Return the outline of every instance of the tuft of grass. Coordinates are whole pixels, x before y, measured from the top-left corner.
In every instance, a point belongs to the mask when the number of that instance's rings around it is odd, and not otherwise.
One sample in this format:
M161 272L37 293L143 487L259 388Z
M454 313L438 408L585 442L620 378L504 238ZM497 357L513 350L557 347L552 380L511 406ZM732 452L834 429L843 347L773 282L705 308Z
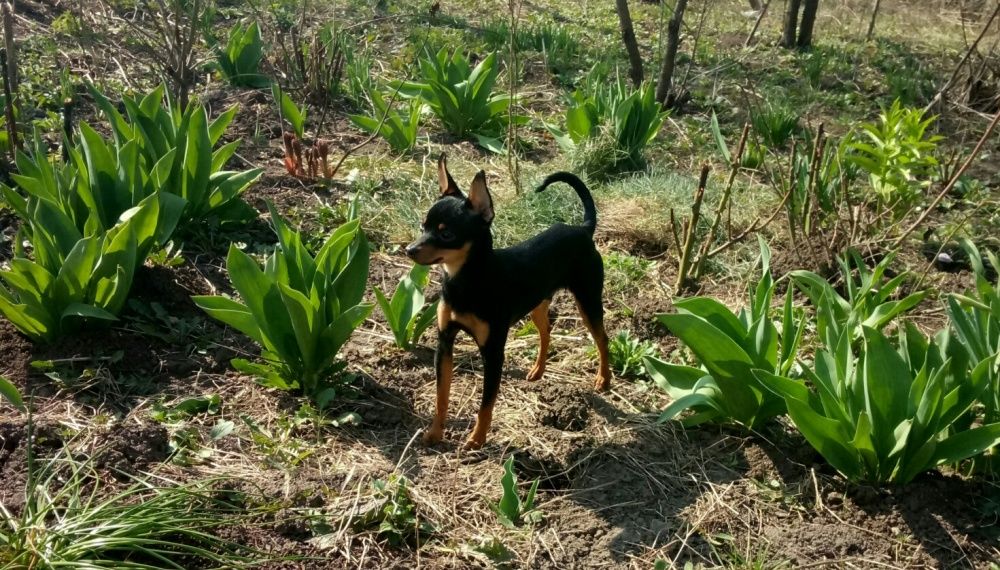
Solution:
M197 566L243 567L261 560L261 553L220 538L215 532L247 514L244 508L219 497L217 490L222 479L214 479L180 484L165 478L148 475L138 477L122 474L131 481L123 490L114 490L103 482L92 459L77 459L68 452L35 465L29 458L29 474L23 509L16 514L0 503L0 568L82 568L179 569Z
M765 145L774 148L782 148L796 132L799 128L799 114L784 104L768 102L750 113L751 122L754 130Z

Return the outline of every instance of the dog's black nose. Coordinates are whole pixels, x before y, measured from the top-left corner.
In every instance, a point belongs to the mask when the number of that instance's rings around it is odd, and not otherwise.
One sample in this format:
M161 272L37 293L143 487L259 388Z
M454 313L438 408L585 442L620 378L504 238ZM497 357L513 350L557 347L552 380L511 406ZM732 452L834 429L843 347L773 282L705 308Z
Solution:
M409 244L405 249L405 253L409 258L414 259L417 254L419 247L414 244Z

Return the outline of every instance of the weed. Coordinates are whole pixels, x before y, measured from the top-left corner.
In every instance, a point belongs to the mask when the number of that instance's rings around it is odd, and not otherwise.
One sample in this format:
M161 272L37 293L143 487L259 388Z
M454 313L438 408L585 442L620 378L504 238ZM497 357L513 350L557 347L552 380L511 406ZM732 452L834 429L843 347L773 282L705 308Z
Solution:
M651 341L634 338L630 331L625 330L620 332L610 339L608 348L610 365L618 376L627 377L637 377L643 370L643 360L648 357L655 357L657 353L655 346Z
M391 475L388 480L377 480L372 483L374 493L370 503L352 520L351 527L356 532L373 531L390 545L397 548L403 546L418 547L431 537L435 531L434 527L420 518L406 485L406 478Z
M513 470L513 455L504 464L504 474L501 480L501 486L503 491L502 498L493 507L501 523L505 526L512 528L524 522L534 525L542 521L542 513L534 508L534 500L540 480L535 479L522 502L518 491L516 477Z
M397 152L404 152L410 150L416 142L421 111L423 105L419 99L414 99L409 102L407 111L403 117L396 109L390 109L388 104L377 90L368 94L372 104L373 115L349 115L350 120L360 128L370 133L377 133L388 142L391 148Z
M761 106L751 111L750 118L754 131L767 146L773 148L783 148L799 128L799 115L788 106L778 103L767 102Z

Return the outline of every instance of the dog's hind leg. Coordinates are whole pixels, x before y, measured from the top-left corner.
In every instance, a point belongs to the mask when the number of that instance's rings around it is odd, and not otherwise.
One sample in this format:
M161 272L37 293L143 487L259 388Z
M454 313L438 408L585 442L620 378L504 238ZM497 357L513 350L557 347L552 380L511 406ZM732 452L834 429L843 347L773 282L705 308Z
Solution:
M548 312L551 301L551 299L547 299L534 308L530 314L532 320L539 334L539 351L534 365L527 376L527 380L532 381L541 379L544 373L546 366L547 355L550 341L550 324Z
M611 376L608 352L608 337L604 328L603 317L602 292L603 284L600 280L587 287L575 287L570 290L576 299L577 305L584 323L594 340L599 356L599 366L595 382L595 389L601 391L610 388Z

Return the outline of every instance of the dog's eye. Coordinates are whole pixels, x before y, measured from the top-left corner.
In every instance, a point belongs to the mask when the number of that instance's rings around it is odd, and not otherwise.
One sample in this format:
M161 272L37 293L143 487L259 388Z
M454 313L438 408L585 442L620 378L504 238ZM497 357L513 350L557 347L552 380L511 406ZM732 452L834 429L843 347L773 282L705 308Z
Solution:
M453 240L455 236L450 230L445 229L439 231L438 234L441 239L445 241L449 241Z

